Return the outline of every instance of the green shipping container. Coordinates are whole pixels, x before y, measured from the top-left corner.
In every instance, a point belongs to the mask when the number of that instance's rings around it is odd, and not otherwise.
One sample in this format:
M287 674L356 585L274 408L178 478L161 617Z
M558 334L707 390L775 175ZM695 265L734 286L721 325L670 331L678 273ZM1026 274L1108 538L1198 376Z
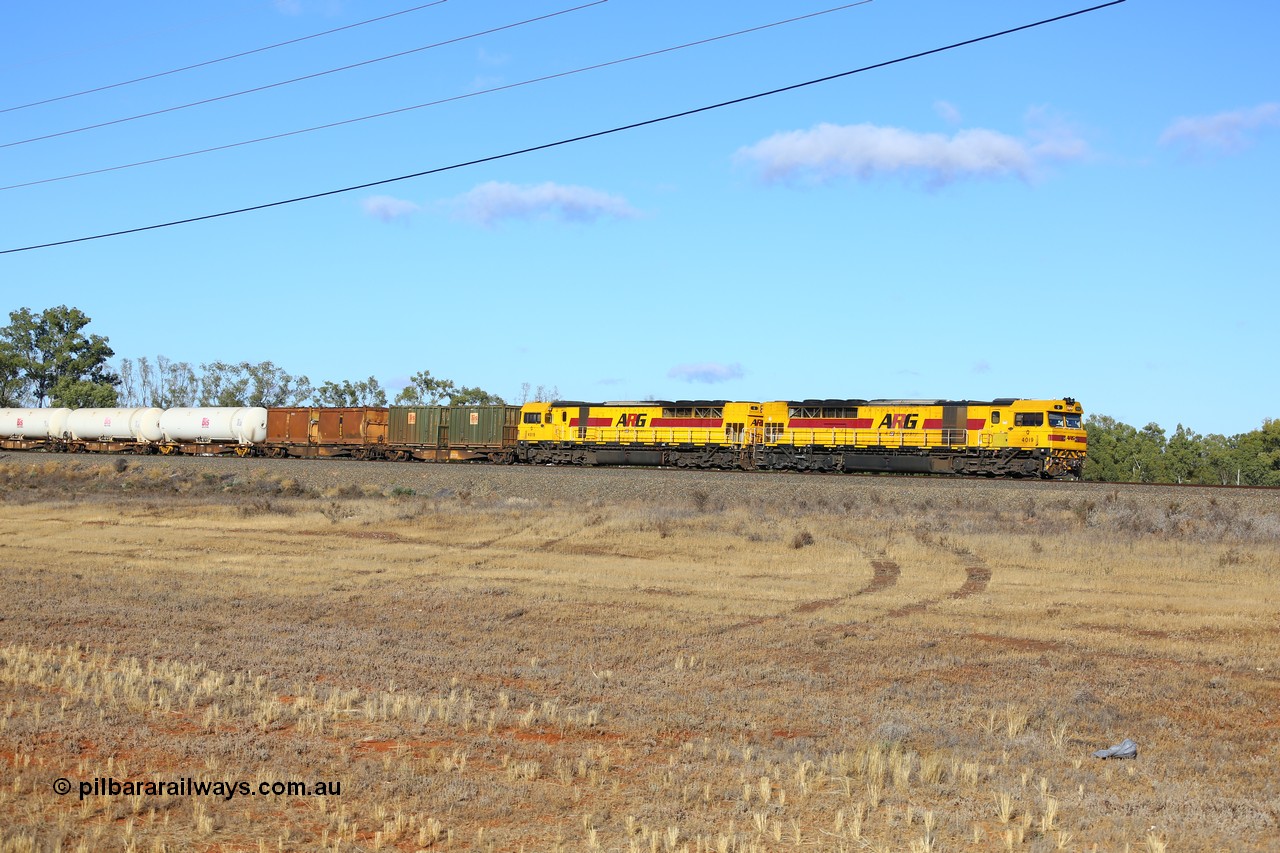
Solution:
M448 415L448 440L450 448L502 448L515 447L521 410L519 406L490 405L486 406L451 406Z
M448 447L447 433L449 422L448 407L436 406L402 407L394 406L390 408L388 443L392 445L415 445L431 447Z

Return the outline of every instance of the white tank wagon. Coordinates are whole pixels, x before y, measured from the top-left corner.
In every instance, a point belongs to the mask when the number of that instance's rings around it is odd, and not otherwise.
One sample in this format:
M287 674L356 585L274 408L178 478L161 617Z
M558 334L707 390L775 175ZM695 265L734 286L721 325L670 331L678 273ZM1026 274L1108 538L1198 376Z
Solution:
M66 408L15 408L0 410L0 439L29 440L61 439L66 431L66 423L73 410Z
M246 447L264 442L267 434L267 409L260 407L193 407L166 409L160 419L160 426L166 442L173 444L231 444Z
M136 408L101 408L79 409L72 411L66 421L66 427L75 442L132 442L150 444L162 441L163 435L160 424L163 410L152 407Z

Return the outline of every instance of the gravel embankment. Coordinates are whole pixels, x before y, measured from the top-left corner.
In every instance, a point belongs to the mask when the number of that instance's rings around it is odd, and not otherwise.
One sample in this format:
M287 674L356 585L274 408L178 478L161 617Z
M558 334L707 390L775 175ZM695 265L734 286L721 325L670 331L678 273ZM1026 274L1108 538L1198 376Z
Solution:
M803 507L838 507L883 500L927 509L930 501L956 507L978 497L1008 505L1012 509L1032 503L1088 502L1100 505L1116 496L1143 503L1228 501L1265 514L1276 499L1273 491L1030 481L997 481L938 477L831 475L634 468L588 468L452 463L448 464L367 462L340 459L288 460L224 458L0 453L0 466L26 467L73 466L85 470L125 464L130 472L166 471L198 477L293 480L309 494L320 495L354 487L368 493L408 492L427 497L466 496L477 500L530 499L541 503L638 502L685 506L698 503L711 506L783 502Z

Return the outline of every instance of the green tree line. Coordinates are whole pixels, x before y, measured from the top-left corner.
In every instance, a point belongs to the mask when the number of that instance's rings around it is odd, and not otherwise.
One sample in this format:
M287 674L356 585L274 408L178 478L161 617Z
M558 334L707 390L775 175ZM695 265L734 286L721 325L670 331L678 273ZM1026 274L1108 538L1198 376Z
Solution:
M1280 420L1266 419L1261 428L1232 436L1217 434L1201 435L1179 424L1171 437L1158 424L1150 423L1139 429L1104 415L1092 415L1085 422L1089 448L1083 477L1087 480L1113 482L1179 483L1225 485L1280 485Z
M327 381L315 386L306 375L294 375L270 362L213 362L196 365L163 357L121 358L114 368L110 361L115 355L106 336L85 333L91 319L80 310L62 305L37 312L24 308L9 313L10 323L0 329L0 407L64 406L74 408L120 406L338 406L387 405L388 395L376 379ZM1138 429L1103 414L1087 418L1088 447L1085 480L1117 482L1280 485L1280 420L1266 420L1260 429L1228 437L1220 434L1201 435L1179 424L1171 437L1155 422ZM399 405L468 405L503 404L503 399L480 388L461 385L422 370L392 400ZM521 402L558 398L558 389L539 386L534 392L524 383Z
M271 362L212 362L195 365L161 356L120 359L114 368L110 361L115 356L107 337L84 332L91 319L80 310L63 305L35 312L26 307L9 313L10 323L0 329L0 407L70 407L154 406L164 408L187 406L386 406L389 396L376 379L327 381L315 386L306 375L294 375ZM398 405L495 405L504 403L503 398L480 388L434 377L425 369L415 374L393 400Z

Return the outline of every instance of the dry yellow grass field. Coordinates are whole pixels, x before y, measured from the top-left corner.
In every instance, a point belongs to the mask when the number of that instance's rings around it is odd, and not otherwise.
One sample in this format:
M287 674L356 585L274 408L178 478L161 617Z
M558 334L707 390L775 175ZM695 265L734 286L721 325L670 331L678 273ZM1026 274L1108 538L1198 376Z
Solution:
M280 850L631 851L1280 850L1280 502L1274 492L913 479L293 462L251 465L252 460L53 460L8 457L0 472L0 850ZM1100 761L1090 753L1131 737L1140 747L1135 761ZM341 786L321 796L268 790L287 781ZM232 792L193 794L190 787L221 782Z

